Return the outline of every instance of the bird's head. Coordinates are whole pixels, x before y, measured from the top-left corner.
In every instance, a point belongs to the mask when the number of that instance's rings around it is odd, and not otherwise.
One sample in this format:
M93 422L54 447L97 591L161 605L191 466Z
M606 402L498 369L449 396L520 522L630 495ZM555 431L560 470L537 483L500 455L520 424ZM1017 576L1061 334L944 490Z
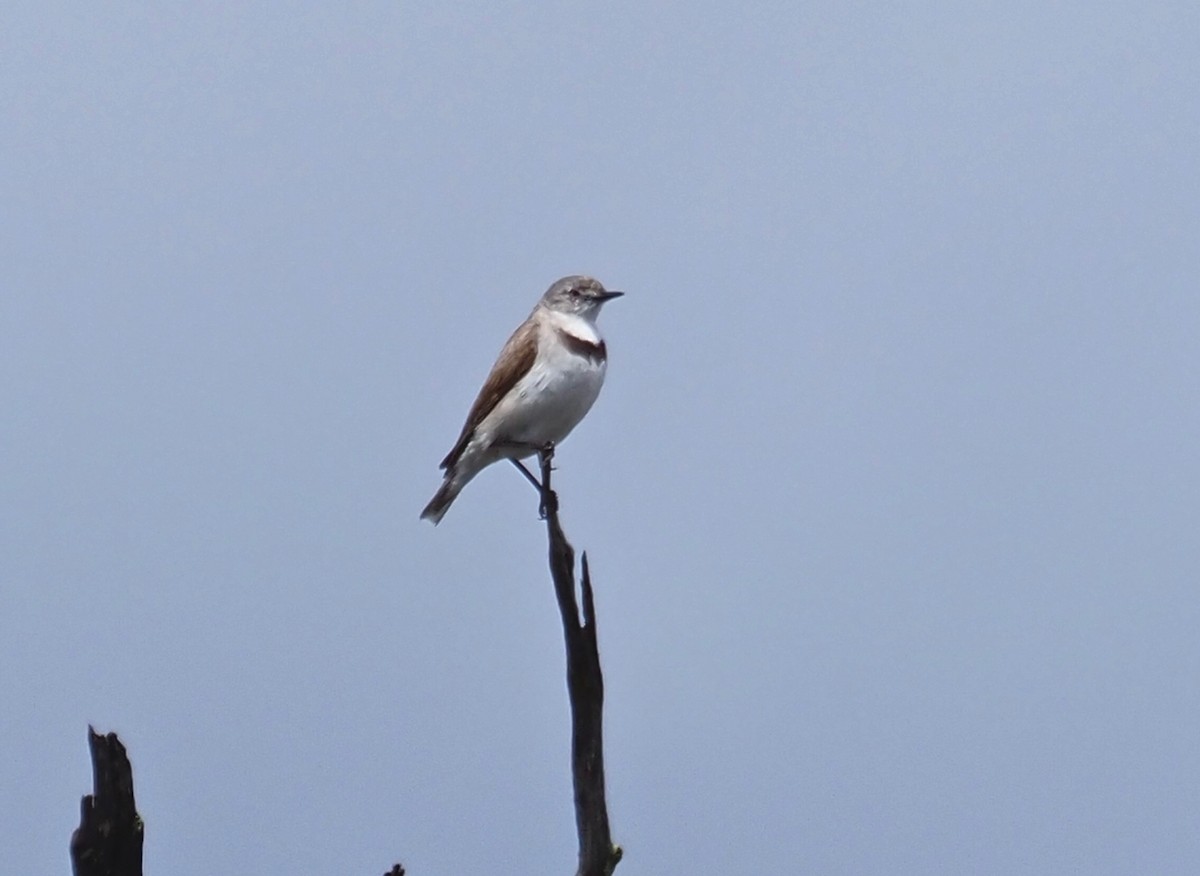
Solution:
M604 303L615 298L622 296L623 292L606 290L600 282L590 277L576 275L562 278L549 287L541 299L540 305L550 310L564 314L580 316L590 321L594 321Z

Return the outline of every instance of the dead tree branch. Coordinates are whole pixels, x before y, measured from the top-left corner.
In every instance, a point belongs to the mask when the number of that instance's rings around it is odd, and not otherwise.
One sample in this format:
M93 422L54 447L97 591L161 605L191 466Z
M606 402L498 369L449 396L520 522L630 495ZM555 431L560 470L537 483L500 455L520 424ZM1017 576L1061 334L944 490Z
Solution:
M599 657L594 599L586 553L582 554L579 601L576 596L575 554L560 525L557 498L551 487L553 447L539 452L541 466L540 503L547 527L550 569L564 631L568 690L572 723L572 772L579 851L576 876L611 876L622 857L622 849L612 843L606 800L602 742L603 680ZM72 834L70 852L75 876L142 876L143 824L135 806L131 765L124 747L114 732L101 736L89 726L89 743L93 765L93 793L82 798L80 827ZM403 876L404 868L398 864L385 876Z
M115 733L100 735L89 725L89 744L93 766L93 794L82 797L80 826L73 833L69 844L74 876L142 876L144 826L135 806L131 764L125 748ZM403 865L397 864L385 876L405 876Z
M70 844L70 853L75 876L142 876L142 861L144 826L135 805L131 765L124 747L115 733L100 735L89 725L89 744L93 769L93 793L82 798L80 826L73 832Z
M606 803L602 740L603 680L599 657L594 602L586 552L582 556L580 589L582 605L582 619L577 601L573 549L562 530L558 515L558 498L551 488L553 448L539 453L541 468L541 505L546 521L549 545L549 563L562 622L566 649L568 689L572 721L572 770L579 851L579 861L576 876L611 876L622 855L622 849L612 843Z

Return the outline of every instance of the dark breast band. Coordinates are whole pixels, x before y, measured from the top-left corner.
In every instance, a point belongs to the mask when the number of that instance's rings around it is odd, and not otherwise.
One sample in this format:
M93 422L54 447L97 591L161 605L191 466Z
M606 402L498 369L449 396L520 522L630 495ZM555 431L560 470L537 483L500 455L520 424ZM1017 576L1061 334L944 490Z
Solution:
M558 336L571 353L583 357L596 364L600 364L606 362L606 347L603 340L596 343L580 338L562 329L557 329Z

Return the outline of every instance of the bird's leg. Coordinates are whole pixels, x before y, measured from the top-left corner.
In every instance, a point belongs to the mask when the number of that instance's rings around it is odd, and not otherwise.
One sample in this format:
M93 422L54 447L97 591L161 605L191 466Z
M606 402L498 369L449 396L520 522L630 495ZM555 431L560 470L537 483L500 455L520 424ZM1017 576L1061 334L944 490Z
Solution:
M529 454L542 452L540 447L529 443L513 441L499 441L494 446L499 450L513 450L524 451ZM540 492L542 488L542 484L517 457L508 457L510 461L518 468L526 479Z
M518 458L510 458L510 461L534 487L540 494L542 490L542 484L528 469Z
M518 458L508 457L513 464L539 493L539 518L544 520L549 515L549 504L548 497L554 496L549 488L549 471L553 469L550 464L554 454L555 447L552 441L541 445L535 445L530 443L511 441L497 442L494 446L500 449L515 449L537 453L543 474L543 480L539 481Z

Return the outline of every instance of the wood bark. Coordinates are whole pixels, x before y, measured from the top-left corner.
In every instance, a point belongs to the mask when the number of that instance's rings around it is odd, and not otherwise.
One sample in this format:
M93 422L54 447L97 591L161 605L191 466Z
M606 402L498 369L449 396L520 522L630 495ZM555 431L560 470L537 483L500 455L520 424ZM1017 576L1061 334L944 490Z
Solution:
M541 466L541 506L546 522L549 547L549 563L562 623L566 650L567 682L572 722L572 774L579 850L577 876L610 876L622 857L622 849L612 842L606 802L602 724L604 686L599 657L594 599L586 551L581 560L580 600L576 599L574 551L563 531L559 520L557 496L551 488L553 449L547 449L539 454Z
M135 806L132 770L125 748L115 733L99 734L89 725L88 738L93 770L93 793L82 797L80 825L74 832L69 845L74 876L142 876L142 861L144 826Z

